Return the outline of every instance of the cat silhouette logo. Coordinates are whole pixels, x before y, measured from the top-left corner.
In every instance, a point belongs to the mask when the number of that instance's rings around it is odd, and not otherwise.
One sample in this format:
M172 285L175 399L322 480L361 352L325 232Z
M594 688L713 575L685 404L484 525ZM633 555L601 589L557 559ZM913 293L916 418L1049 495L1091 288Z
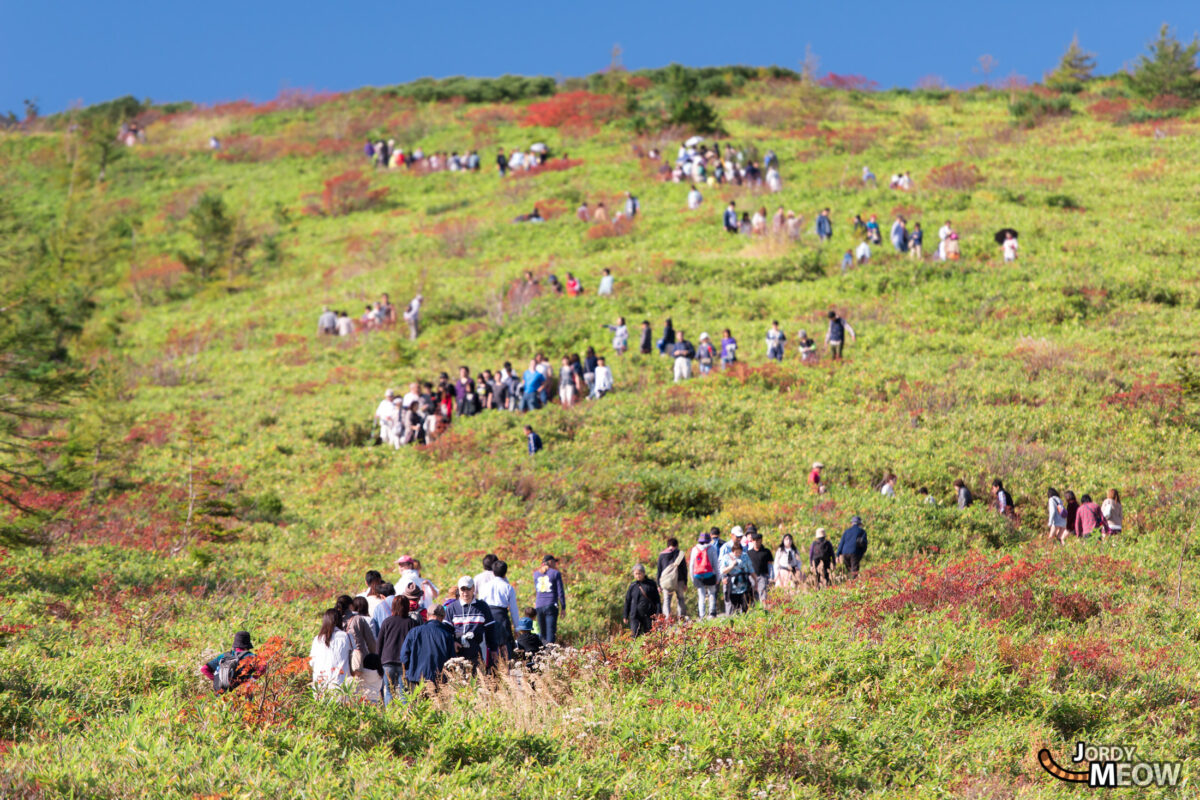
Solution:
M1085 784L1092 788L1145 787L1153 785L1158 787L1177 786L1181 780L1182 763L1175 761L1146 761L1135 758L1136 747L1125 745L1092 745L1079 740L1070 760L1077 765L1087 761L1086 770L1070 770L1059 765L1048 749L1042 748L1038 754L1038 760L1043 769L1051 775L1065 782Z

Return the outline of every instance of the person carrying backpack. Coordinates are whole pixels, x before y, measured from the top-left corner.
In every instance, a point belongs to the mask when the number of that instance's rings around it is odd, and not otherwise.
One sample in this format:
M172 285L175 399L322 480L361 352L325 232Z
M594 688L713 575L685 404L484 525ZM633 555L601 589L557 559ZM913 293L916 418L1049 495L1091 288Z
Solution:
M634 581L627 591L624 606L624 622L630 626L631 633L635 638L651 631L652 618L662 612L661 597L657 585L647 577L645 567L641 564L636 564L633 569Z
M676 601L679 619L686 617L685 596L688 572L685 553L679 549L678 540L673 537L667 539L667 547L657 558L657 579L663 600L663 613L668 620L671 615L672 597Z
M837 550L837 558L846 568L850 578L856 578L859 570L860 563L867 550L868 545L867 536L860 517L856 515L851 518L851 526L844 531Z
M731 543L729 552L720 559L720 576L727 581L730 613L744 613L748 611L752 590L751 580L754 573L753 566L743 550L742 544L735 539Z
M244 630L234 634L232 649L220 654L201 666L200 672L212 682L214 692L221 693L237 687L253 676L251 666L254 662L244 663L248 659L252 659L256 656L252 651L252 643L250 634Z
M691 549L688 559L688 568L698 596L697 617L703 619L715 616L717 577L716 571L717 549L709 532L700 534L697 544Z
M825 528L817 528L813 542L810 546L809 559L816 586L831 585L832 569L834 558L834 550L832 545L826 537Z

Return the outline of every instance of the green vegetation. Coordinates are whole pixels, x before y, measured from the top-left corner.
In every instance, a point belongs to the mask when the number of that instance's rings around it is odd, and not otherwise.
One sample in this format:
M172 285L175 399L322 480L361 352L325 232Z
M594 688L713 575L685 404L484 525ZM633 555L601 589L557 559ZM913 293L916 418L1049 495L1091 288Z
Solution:
M1064 764L1075 740L1132 745L1147 759L1182 759L1190 788L1200 757L1197 728L1200 424L1194 171L1200 161L1197 116L1187 103L1129 99L1123 79L1081 78L1079 91L836 91L771 70L621 74L584 88L613 95L565 127L524 126L526 105L554 89L542 79L428 81L401 88L212 107L114 107L104 126L138 116L148 141L107 156L100 140L53 117L0 133L0 444L4 467L31 471L1 480L8 528L38 541L0 552L0 795L18 797L482 796L642 798L664 792L711 797L1068 797L1035 761L1044 745ZM313 701L303 664L322 609L407 551L443 589L493 551L506 558L523 606L531 600L530 571L546 551L559 556L571 599L559 633L573 648L541 676L457 682L440 694L383 710ZM674 386L666 359L635 354L611 358L617 390L602 400L521 417L493 412L458 420L434 446L393 451L372 445L371 415L385 388L456 371L610 346L605 325L619 316L716 336L728 326L742 344L737 368ZM634 561L652 562L665 537L755 521L773 547L787 531L804 547L818 525L837 535L858 512L872 541L859 580L778 600L770 615L668 627L634 643L620 633L620 602ZM711 185L697 211L643 154L718 124L747 153L780 155L783 192ZM1124 495L1126 531L1114 541L1045 541L1046 487ZM828 309L837 308L859 333L842 363L767 365L763 337L772 319L821 339ZM384 291L399 305L424 294L424 332L415 344L394 329L332 340L315 335L322 305L358 313ZM923 223L926 260L876 248L871 263L841 273L855 212ZM268 668L250 695L213 696L195 668L247 628ZM365 136L394 137L400 147L484 155L479 174L372 170L361 154ZM745 211L783 206L805 217L799 241L726 235L720 213L731 198ZM954 508L950 480L961 476L980 497L998 475L1016 496L1018 519ZM541 140L564 167L500 180L490 158ZM581 199L617 208L629 188L643 206L632 226L584 225L572 213ZM588 291L578 298L517 292L523 272L581 276ZM961 234L961 261L930 261L945 219ZM1021 259L1005 265L992 235L1004 226L1020 230ZM811 230L818 208L832 207L834 240L822 248ZM810 494L805 473L814 459L827 464L828 495ZM537 459L526 457L520 425L529 419L546 442ZM910 170L913 191L887 190L885 175ZM617 276L613 298L594 294L603 267ZM894 501L874 488L891 471L901 478ZM546 223L512 224L536 204ZM864 163L881 176L879 187L859 181ZM926 485L941 505L918 501Z

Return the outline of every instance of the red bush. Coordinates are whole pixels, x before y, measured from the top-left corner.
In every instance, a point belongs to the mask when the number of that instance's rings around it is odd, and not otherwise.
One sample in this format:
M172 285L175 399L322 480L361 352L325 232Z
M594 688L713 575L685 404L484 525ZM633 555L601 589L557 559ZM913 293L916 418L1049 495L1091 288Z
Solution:
M1087 112L1097 119L1115 124L1123 120L1127 115L1130 109L1130 102L1126 99L1102 99L1087 107Z
M624 103L620 98L610 95L602 95L580 90L556 95L547 100L533 103L527 107L521 125L526 126L584 129L592 128L618 117Z
M823 87L852 91L876 91L879 87L879 83L864 76L855 74L842 75L835 73L828 73L819 79L818 84Z
M961 162L954 162L931 170L927 179L928 185L938 188L954 190L970 190L982 182L983 178L975 165Z
M388 192L387 188L371 190L369 181L359 170L350 170L325 181L323 191L319 197L306 196L309 202L305 210L306 213L322 216L342 216L360 210L364 210L378 205Z
M1157 111L1180 111L1188 109L1192 106L1192 102L1184 98L1171 94L1166 94L1155 97L1149 104L1149 109Z

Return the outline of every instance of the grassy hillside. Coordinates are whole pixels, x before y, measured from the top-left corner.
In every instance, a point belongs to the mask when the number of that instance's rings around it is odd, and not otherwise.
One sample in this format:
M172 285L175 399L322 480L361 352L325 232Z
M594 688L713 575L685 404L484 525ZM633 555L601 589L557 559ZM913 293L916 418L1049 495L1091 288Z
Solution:
M636 80L562 127L529 126L531 102L426 102L376 91L144 113L147 138L99 172L96 146L62 121L0 136L0 191L9 238L63 253L58 277L87 273L95 307L74 350L96 375L67 421L41 430L65 445L74 488L27 490L22 501L50 512L37 545L8 548L0 575L0 794L22 797L500 796L505 797L1055 797L1069 792L1035 763L1042 746L1066 763L1075 741L1136 745L1146 758L1185 760L1186 794L1200 756L1194 517L1200 492L1200 419L1197 415L1197 122L1193 112L1162 119L1103 81L1065 99L1071 113L1037 117L1033 92L845 93L777 79L739 81L712 100L732 144L780 154L783 189L706 186L701 209L686 209L687 185L661 181L646 151L658 146L669 160L691 130L653 125L658 89ZM530 571L545 551L559 555L571 599L559 633L572 648L542 678L471 682L387 711L313 701L303 662L323 609L407 551L442 588L494 551L507 560L523 606L532 601ZM771 614L668 627L634 643L619 629L630 565L653 560L665 537L755 522L772 547L789 531L804 548L818 525L837 532L861 513L872 540L860 579L778 601ZM384 389L545 354L553 361L591 345L611 358L617 390L599 402L458 420L435 446L394 451L358 444ZM744 362L734 371L673 386L668 359L634 354L612 359L606 325L619 315L660 328L668 315L691 337L732 328ZM1127 517L1122 537L1050 543L1044 538L1046 487L1095 495L1120 488ZM413 344L397 329L330 340L315 333L323 304L358 314L383 291L401 306L418 290L425 296L425 333ZM766 364L763 337L772 319L820 339L831 307L858 331L844 362ZM253 696L214 697L195 670L244 627L272 664ZM480 173L373 171L361 153L367 135L431 151L480 150ZM178 255L199 253L188 215L204 196L222 198L240 251L202 280ZM731 198L744 210L782 205L805 218L798 242L725 234L720 212ZM947 218L961 234L963 260L945 263L892 254L886 231L894 213L923 224L928 257ZM950 482L961 476L981 499L994 476L1011 487L1020 517L1013 524L982 507L955 510ZM541 140L568 168L499 179L494 153ZM854 214L878 214L886 240L870 263L841 274ZM618 208L626 189L640 196L643 211L628 231L583 224L572 213L582 200ZM581 276L586 294L522 299L512 289L525 273ZM366 181L352 214L323 214L326 181L357 169ZM1002 226L1020 230L1021 259L1005 265L991 235ZM804 483L811 461L824 461L830 493L814 497ZM819 247L812 223L821 207L832 207L834 241ZM547 444L536 460L526 457L521 425L530 420ZM891 470L901 479L894 501L873 488ZM888 190L887 175L908 169L916 188ZM617 277L614 297L594 294L604 267ZM540 226L510 222L536 205L549 220ZM880 176L879 186L862 185L863 164ZM920 503L926 485L941 505Z

